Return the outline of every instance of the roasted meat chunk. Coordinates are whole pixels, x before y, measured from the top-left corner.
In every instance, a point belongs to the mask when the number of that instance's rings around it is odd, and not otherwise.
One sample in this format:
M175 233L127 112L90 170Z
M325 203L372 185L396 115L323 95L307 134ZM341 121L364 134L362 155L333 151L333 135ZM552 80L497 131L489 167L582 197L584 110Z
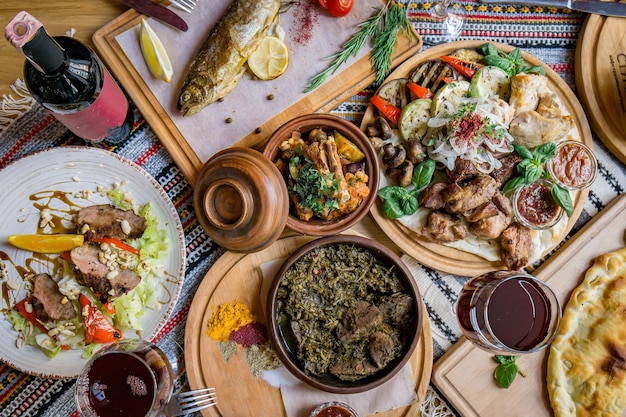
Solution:
M480 175L462 186L454 184L449 185L443 192L446 211L453 214L462 214L478 207L486 202L490 201L498 190L495 179L488 175Z
M77 313L72 303L67 301L64 295L60 292L57 284L48 273L40 273L33 278L33 298L34 306L37 316L41 321L68 320L73 319Z
M461 240L466 237L466 231L462 222L458 217L445 213L437 211L432 211L428 216L426 225L422 228L422 234L429 239L433 241L442 243L447 242L451 242Z
M438 210L443 208L445 204L442 193L448 186L446 183L441 182L437 183L433 183L420 192L418 199L419 206L425 208L433 210Z
M356 381L373 374L380 369L368 360L363 358L350 358L346 361L343 361L332 364L329 368L330 373L345 381Z
M110 205L104 205L96 205L87 207L80 210L77 216L76 224L78 233L83 233L88 238L111 237L121 239L142 237L147 225L146 219L136 214L131 210L122 210Z
M531 235L529 229L519 223L515 222L503 231L500 237L501 249L501 259L508 268L512 270L517 270L526 266L529 259L531 247Z
M101 260L106 256L98 244L88 242L79 247L71 250L70 256L79 284L89 287L102 298L106 299L118 297L125 294L136 287L141 280L140 276L132 270L106 266L108 265ZM105 258L104 262L108 262Z

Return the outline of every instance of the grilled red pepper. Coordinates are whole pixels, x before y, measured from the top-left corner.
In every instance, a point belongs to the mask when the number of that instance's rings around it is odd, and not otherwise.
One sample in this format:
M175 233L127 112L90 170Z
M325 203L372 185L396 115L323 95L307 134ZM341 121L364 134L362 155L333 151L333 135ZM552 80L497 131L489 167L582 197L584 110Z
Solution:
M395 125L397 125L401 114L401 109L394 105L390 103L378 95L374 95L369 101L390 121Z
M407 86L412 93L419 99L428 99L433 97L434 95L430 89L417 84L415 82L409 81L407 84Z
M113 245L120 249L124 250L136 255L140 255L140 250L126 243L119 239L110 237L94 237L89 239L90 241L98 243L105 243Z
M122 338L122 332L114 327L105 317L101 311L97 308L85 294L80 294L79 300L85 333L85 344L89 344L93 342L100 343L106 343L113 342Z
M37 319L37 315L34 309L33 298L27 297L18 302L14 307L14 308L19 314L25 318L41 331L47 333L48 331L42 323ZM30 306L30 308L26 308L27 302Z
M482 66L481 64L477 63L450 56L441 56L440 60L449 65L454 69L460 74L469 79L471 79L473 76Z

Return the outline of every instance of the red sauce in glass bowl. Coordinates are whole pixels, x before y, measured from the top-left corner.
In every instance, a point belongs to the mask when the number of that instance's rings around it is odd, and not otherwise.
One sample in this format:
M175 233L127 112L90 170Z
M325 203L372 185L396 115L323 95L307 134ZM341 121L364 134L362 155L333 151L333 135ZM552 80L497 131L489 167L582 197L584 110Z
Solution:
M587 146L580 142L574 141L567 141L558 144L556 155L548 162L548 169L552 178L557 184L566 189L573 190L579 190L590 186L595 179L597 168L597 162L592 152Z
M513 198L513 208L518 221L528 227L535 229L545 229L554 226L561 218L563 210L554 199L551 193L552 182L543 179L540 179L529 185L518 188L515 192Z
M358 417L356 411L349 405L345 403L337 401L332 401L320 405L311 413L310 417Z

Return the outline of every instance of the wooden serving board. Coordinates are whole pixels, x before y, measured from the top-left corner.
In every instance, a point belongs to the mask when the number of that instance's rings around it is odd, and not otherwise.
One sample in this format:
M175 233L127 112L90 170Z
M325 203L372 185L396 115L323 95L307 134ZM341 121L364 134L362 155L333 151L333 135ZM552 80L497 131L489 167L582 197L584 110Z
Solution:
M372 207L370 211L375 221L400 249L426 266L452 274L464 276L474 276L489 271L506 268L501 261L489 261L476 255L447 246L429 241L423 238L397 221L387 218L382 211L380 198ZM522 51L523 59L531 65L541 66L545 67L549 87L557 95L573 117L579 132L581 141L592 148L593 140L590 128L583 109L576 96L562 78L537 58ZM430 48L414 56L403 63L390 74L386 81L410 77L416 66L423 62L435 59L461 48L476 48L486 42L473 40L453 42ZM584 190L572 193L574 208L573 213L562 233L562 239L571 230L583 209L589 190ZM366 111L361 125L362 131L374 122L377 113L371 104ZM491 42L499 49L509 53L513 46ZM558 242L544 251L544 256L557 246Z
M584 24L577 45L575 59L575 77L577 89L595 131L605 145L617 158L626 163L626 90L626 39L623 35L626 27L626 18L608 17L590 14Z
M299 2L280 15L280 23L287 34L286 41L290 50L290 62L287 71L275 80L267 81L254 80L248 73L224 100L213 104L194 115L183 118L176 108L176 102L188 64L216 21L225 11L230 2L200 2L193 14L183 16L190 26L189 31L184 34L152 19L147 19L165 45L174 68L174 76L170 85L154 79L146 68L138 43L138 25L142 16L131 9L94 33L93 42L99 54L128 93L188 180L193 184L202 165L217 151L233 145L261 148L272 133L285 122L299 115L317 112L328 112L372 83L375 78L366 46L318 88L307 94L303 93L308 80L331 63L325 58L339 51L341 38L346 40L358 29L356 25L367 19L382 4L380 0L365 0L358 2L348 17L336 19L323 12L316 2L308 0ZM422 40L413 28L410 36L401 31L395 46L391 64L392 69L420 49ZM318 30L312 30L305 45L294 32L308 21L318 25ZM297 7L309 9L298 12Z
M207 321L220 304L238 300L248 306L256 317L264 317L264 308L260 295L263 278L260 266L272 260L285 258L297 248L315 238L303 236L294 236L279 240L265 250L250 254L227 252L222 255L206 275L195 295L188 315L185 333L185 352L186 370L191 388L216 387L219 400L217 406L201 411L206 416L286 416L279 389L272 386L262 379L255 380L248 369L240 347L237 354L225 363L216 342L208 337L205 332ZM424 318L421 336L415 351L409 362L412 366L415 378L415 388L418 400L411 406L376 414L382 417L411 417L419 415L419 407L426 394L431 375L433 358L432 336L426 309L423 310Z
M463 337L443 356L435 364L432 381L463 417L501 417L505 409L507 417L549 417L553 415L550 407L546 384L546 364L549 350L521 356L516 361L526 377L517 376L510 388L506 389L498 388L493 381L493 374L496 365L491 354L476 347ZM547 282L557 295L564 308L573 289L579 285L595 257L625 247L626 203L626 194L616 198L541 266L533 274Z

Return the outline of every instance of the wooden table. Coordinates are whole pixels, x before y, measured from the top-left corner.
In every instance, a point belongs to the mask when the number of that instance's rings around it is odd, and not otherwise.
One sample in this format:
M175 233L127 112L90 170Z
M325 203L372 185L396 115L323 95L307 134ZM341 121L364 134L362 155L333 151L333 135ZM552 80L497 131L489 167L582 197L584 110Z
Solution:
M127 10L127 6L117 0L82 0L78 1L62 0L37 1L33 0L28 1L20 0L1 0L0 5L0 13L3 33L6 24L20 11L24 10L30 13L42 22L52 36L63 35L73 27L76 31L74 37L93 47L91 39L95 31ZM0 96L12 93L10 87L17 79L23 77L24 56L19 52L6 40L1 40L0 45L0 55L2 63L0 67Z

